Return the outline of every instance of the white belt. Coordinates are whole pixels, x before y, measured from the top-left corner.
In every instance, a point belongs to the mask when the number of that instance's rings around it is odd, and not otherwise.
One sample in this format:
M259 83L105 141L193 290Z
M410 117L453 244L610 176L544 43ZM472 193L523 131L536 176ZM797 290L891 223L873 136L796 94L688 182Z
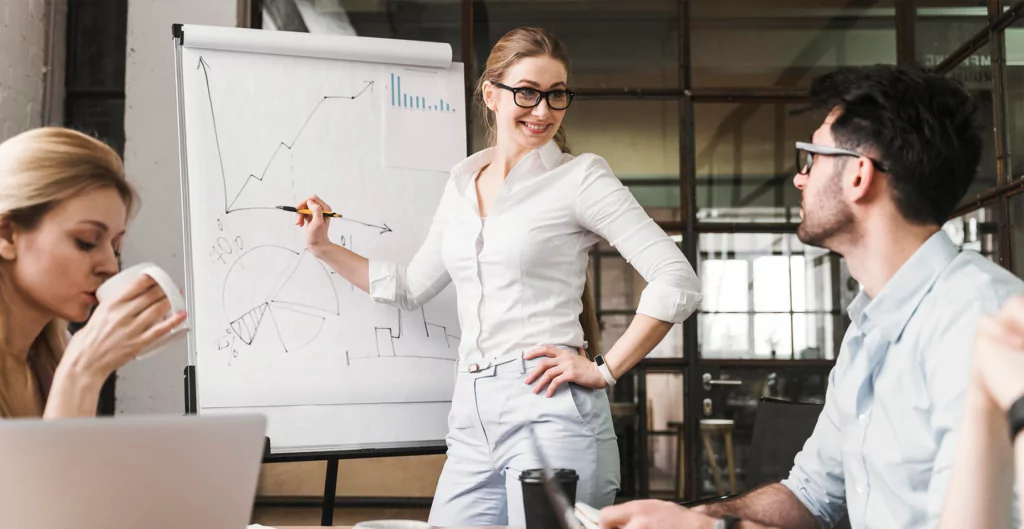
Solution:
M524 351L515 351L494 358L488 359L473 363L465 364L465 366L461 360L458 364L458 372L476 373L482 370L521 359L524 355Z
M494 358L482 360L478 362L463 365L463 362L458 362L457 372L461 372L476 373L482 370L514 361L522 358L526 352L521 350L505 354ZM578 350L565 346L556 346L570 351L578 354ZM586 350L588 345L585 341L582 349Z

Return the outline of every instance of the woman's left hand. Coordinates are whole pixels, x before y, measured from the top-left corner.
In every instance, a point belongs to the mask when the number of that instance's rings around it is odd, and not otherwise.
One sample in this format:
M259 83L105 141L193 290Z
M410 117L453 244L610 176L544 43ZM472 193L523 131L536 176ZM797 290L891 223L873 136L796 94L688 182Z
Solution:
M538 381L533 389L533 393L538 393L547 387L546 397L552 397L559 386L565 383L572 382L585 387L595 389L604 389L607 384L594 362L588 360L581 349L578 354L562 348L547 346L541 346L526 353L523 359L530 360L540 357L546 357L537 364L526 379L526 385Z

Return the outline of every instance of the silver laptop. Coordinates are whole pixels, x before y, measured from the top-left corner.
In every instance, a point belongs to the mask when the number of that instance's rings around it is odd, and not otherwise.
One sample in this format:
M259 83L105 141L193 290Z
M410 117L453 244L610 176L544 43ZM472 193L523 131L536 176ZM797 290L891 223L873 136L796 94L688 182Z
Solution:
M0 527L26 529L62 528L89 529L145 528L150 529L243 529L249 523L262 455L266 425L263 416L178 417L177 416L57 420L0 420Z

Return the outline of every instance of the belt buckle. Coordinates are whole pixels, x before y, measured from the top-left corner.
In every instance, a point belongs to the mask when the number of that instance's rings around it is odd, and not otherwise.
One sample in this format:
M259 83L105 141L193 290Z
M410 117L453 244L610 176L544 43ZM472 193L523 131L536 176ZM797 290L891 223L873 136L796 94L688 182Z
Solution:
M467 372L472 373L476 373L480 371L481 369L480 365L477 363L472 363L474 364L470 364L467 368Z

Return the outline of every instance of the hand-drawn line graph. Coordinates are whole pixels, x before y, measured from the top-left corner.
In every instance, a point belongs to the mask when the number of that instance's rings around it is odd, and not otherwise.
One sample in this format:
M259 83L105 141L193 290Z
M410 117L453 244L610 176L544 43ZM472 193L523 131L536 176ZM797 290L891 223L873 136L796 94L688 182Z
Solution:
M250 172L234 197L229 199L227 172L225 168L210 83L209 72L212 68L204 58L200 56L196 69L202 68L206 87L222 183L225 208L225 215L238 211L255 210L269 210L276 209L277 204L260 204L261 200L257 199L251 199L256 205L245 205L246 191L252 183L257 182L262 183L281 152L286 151L290 153L300 139L312 119L323 106L325 102L337 100L346 100L353 101L361 97L368 91L372 94L374 81L366 81L362 89L354 95L333 95L323 96L308 114L302 125L289 141L280 141L269 158L259 176ZM381 234L393 231L384 222L379 225L345 217L336 220L355 223L380 230ZM239 205L240 200L243 204Z
M374 327L375 334L377 358L384 357L426 358L453 361L457 361L454 357L425 354L400 354L395 342L402 339L404 330L403 319L403 311L396 309L397 315L397 330L393 327ZM425 309L421 307L419 311L419 318L422 322L425 337L444 345L433 349L452 349L452 340L458 341L460 337L449 334L445 326L429 323L427 319ZM439 330L431 334L431 327Z
M265 245L255 247L242 254L232 265L226 274L223 291L223 303L226 317L234 334L245 343L290 352L301 348L316 339L323 327L327 317L340 315L339 301L329 274L323 264L307 251L297 252L281 246Z
M238 357L237 347L247 347L261 353L289 352L318 353L321 346L343 353L348 366L354 360L398 361L404 358L426 361L456 362L459 337L445 327L428 321L429 308L404 314L397 308L393 319L388 311L366 314L369 318L355 327L343 327L341 307L349 304L339 296L330 270L310 253L272 244L249 248L230 263L224 276L221 302L230 331L223 337L233 356ZM233 169L232 143L222 141L212 87L217 87L217 78L208 62L200 56L197 68L204 76L196 81L205 84L213 136L209 161L219 165L212 170L220 173L223 196L223 214L255 210L257 215L281 215L277 208L287 196L294 196L302 182L292 176L308 154L321 155L323 147L316 139L323 127L349 111L346 103L331 103L339 100L356 101L374 92L374 82L368 81L353 95L331 95L318 98L309 110L292 116L294 127L287 127L276 147L260 149L270 157L255 171ZM386 222L372 223L343 216L334 220L379 230L379 234L393 232ZM343 344L324 343L327 334L343 328ZM348 240L361 228L346 228ZM382 326L378 316L385 316L389 323Z

